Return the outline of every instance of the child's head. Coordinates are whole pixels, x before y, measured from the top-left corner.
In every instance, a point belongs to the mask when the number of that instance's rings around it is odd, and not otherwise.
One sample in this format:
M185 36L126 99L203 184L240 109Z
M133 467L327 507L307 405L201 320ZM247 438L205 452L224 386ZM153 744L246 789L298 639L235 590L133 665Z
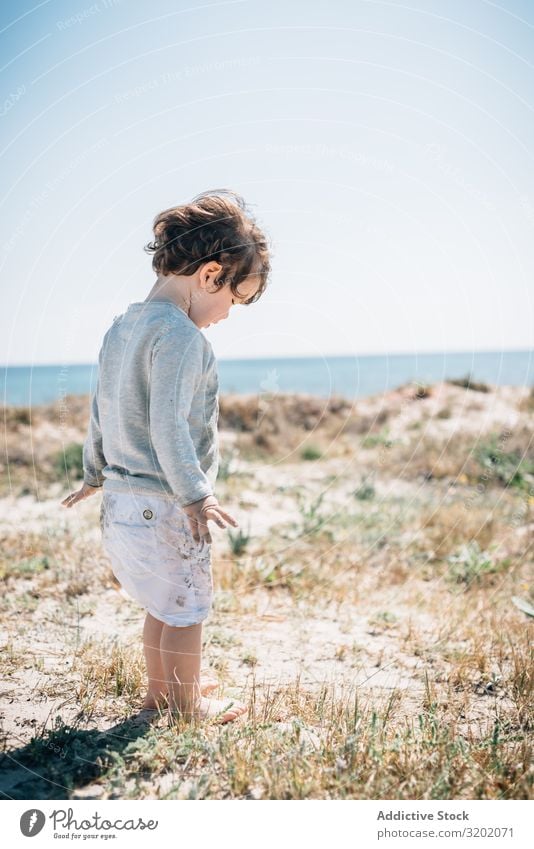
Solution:
M162 282L169 280L181 282L187 285L191 317L200 328L226 318L232 303L255 303L265 290L271 268L267 241L241 196L227 188L201 193L188 203L162 211L153 222L155 240L144 247L146 251L153 254L152 267Z

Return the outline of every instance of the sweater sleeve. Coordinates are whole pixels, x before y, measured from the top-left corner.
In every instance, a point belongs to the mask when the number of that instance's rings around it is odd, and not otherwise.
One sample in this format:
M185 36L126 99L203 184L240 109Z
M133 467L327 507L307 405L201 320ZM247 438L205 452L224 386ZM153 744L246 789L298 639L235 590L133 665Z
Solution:
M156 342L152 356L149 402L149 424L151 441L161 468L174 494L178 497L180 506L186 506L213 493L209 479L201 468L190 432L188 420L193 398L199 388L204 377L204 345L200 334L190 337L178 337L172 332L168 332Z
M96 389L92 397L89 424L86 437L83 448L83 475L84 482L94 487L101 487L105 479L101 471L107 463L103 453L98 401L100 380L98 376Z

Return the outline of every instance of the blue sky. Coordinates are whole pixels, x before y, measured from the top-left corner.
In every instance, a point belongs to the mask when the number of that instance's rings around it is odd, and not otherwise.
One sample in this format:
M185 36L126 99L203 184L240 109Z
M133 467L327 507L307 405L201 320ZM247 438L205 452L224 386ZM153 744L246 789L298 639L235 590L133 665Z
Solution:
M0 364L93 363L110 320L133 301L143 300L155 281L148 255L143 252L155 214L208 188L230 187L244 194L274 248L270 288L255 306L234 308L228 320L205 331L219 357L355 354L528 348L533 344L534 151L533 88L534 4L526 2L365 1L291 2L247 0L214 3L44 0L1 4L2 197Z

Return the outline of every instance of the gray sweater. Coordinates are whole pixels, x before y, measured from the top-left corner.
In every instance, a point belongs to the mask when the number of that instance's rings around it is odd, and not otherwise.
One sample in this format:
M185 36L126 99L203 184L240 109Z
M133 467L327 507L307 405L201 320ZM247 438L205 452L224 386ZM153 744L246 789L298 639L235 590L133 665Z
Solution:
M181 507L212 494L218 472L219 452L217 424L219 411L217 364L211 344L185 312L170 301L132 302L123 314L116 316L105 334L100 351L97 386L92 398L89 427L83 449L84 481L93 486L103 486L104 491L151 493L175 497Z

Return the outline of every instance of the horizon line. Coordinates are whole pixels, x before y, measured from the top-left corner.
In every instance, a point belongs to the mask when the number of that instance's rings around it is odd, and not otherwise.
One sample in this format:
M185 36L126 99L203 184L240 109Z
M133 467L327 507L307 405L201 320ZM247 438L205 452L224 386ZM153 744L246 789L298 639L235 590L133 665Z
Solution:
M472 350L471 351L463 349L442 351L431 350L425 351L398 351L381 353L377 352L350 353L344 354L326 354L322 356L314 355L282 355L251 357L218 357L216 362L250 362L270 360L313 360L382 357L419 356L437 356L461 354L473 355L480 354L534 353L534 348L520 348L494 349L493 348ZM1 364L0 368L4 369L17 368L25 368L85 366L98 367L98 361L93 362L49 363L41 363L35 364L29 363Z

